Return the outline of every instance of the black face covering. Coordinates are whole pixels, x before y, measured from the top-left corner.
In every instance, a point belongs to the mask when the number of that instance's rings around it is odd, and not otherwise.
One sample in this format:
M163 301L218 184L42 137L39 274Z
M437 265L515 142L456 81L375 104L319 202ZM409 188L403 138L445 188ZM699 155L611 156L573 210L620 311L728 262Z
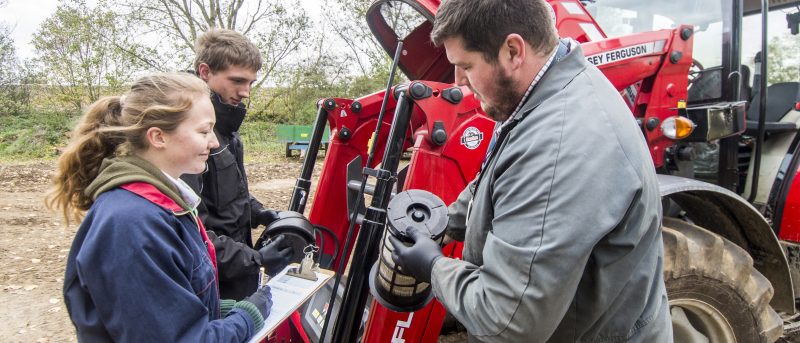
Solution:
M216 122L215 129L223 136L229 136L238 131L243 121L246 114L246 108L241 103L237 106L223 103L220 96L216 93L212 93L211 100L215 110Z

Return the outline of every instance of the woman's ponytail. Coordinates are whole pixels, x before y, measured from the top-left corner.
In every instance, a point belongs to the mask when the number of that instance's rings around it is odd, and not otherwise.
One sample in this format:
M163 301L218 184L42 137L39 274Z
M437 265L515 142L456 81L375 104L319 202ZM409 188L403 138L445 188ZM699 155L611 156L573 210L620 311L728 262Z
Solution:
M124 136L114 128L120 125L119 120L122 108L119 96L103 97L90 106L71 133L71 141L57 161L57 171L53 181L55 186L48 193L45 200L47 208L61 211L67 223L72 219L79 221L84 211L88 210L93 201L90 195L85 194L85 190L98 174L103 159L114 155L117 146L124 142Z

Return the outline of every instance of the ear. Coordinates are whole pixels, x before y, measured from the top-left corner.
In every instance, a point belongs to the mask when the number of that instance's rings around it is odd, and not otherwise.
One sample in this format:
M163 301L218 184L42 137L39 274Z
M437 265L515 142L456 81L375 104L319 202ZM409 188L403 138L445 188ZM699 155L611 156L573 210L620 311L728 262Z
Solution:
M205 81L208 81L209 77L211 73L210 67L205 63L201 63L198 65L198 69L197 71L200 78Z
M513 70L522 66L525 60L527 52L527 45L523 38L518 34L512 33L507 36L501 48L501 59L505 59L505 62L509 63Z
M150 146L156 149L161 149L167 146L167 140L163 131L159 128L155 127L150 127L146 132L146 138Z

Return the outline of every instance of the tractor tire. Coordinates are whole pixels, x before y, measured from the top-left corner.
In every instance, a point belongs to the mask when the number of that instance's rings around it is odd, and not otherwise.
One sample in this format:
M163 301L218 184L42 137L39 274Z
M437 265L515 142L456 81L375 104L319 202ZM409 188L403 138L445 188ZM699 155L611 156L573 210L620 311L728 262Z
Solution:
M675 342L745 342L775 342L783 334L783 323L780 317L769 305L774 292L770 282L754 268L752 259L746 251L720 236L698 226L673 218L664 218L663 225L664 255L664 274L669 301Z

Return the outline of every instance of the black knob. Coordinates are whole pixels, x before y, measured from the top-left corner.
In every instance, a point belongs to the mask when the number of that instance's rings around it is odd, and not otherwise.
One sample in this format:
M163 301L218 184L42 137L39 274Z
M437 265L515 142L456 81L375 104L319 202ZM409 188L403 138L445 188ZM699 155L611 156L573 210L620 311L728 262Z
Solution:
M329 111L333 110L336 106L337 105L335 101L332 99L325 99L323 102L323 108L328 111Z
M693 30L690 28L685 28L681 30L681 38L685 41L689 39L692 35L693 34Z
M420 100L431 96L432 92L431 88L422 83L416 82L411 85L411 87L409 91L412 98L416 100Z
M674 64L676 64L680 61L682 57L682 53L679 51L675 51L670 54L670 62Z
M350 139L351 137L351 131L346 127L342 127L342 129L340 130L338 135L340 139L345 141Z
M652 118L647 119L646 126L647 129L651 131L657 128L660 123L660 121L659 119L655 117L650 117Z
M446 143L447 138L447 134L442 121L435 121L431 135L431 138L434 143L440 146Z
M446 89L442 91L442 97L446 100L454 104L458 104L463 98L463 93L459 87L454 87L452 88Z
M351 104L351 110L353 113L357 113L361 111L362 107L362 105L360 102L356 101Z

